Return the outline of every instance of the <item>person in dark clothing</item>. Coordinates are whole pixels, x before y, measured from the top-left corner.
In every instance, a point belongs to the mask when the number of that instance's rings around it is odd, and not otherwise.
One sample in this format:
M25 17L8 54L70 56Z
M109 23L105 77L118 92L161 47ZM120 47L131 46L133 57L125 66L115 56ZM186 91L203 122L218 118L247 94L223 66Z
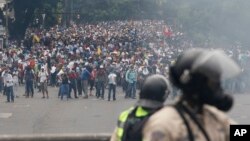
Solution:
M79 68L77 66L76 70L77 80L77 87L78 95L81 96L82 94L82 85L81 76L81 72Z
M62 83L60 87L60 92L61 100L63 100L63 96L66 95L67 97L67 101L69 97L69 80L67 76L67 74L63 74L62 77Z
M104 99L105 87L106 73L105 69L104 69L103 65L101 65L97 72L96 80L97 84L96 83L97 87L97 98L102 97L100 98Z
M56 83L56 81L57 77L56 79L58 71L56 70L52 73L51 74L51 85L52 87L56 86L57 81Z
M51 66L52 68L51 63L51 59L49 55L47 58L47 62L48 70L51 70Z
M29 66L26 68L25 75L24 73L25 78L26 86L25 86L27 94L26 97L27 99L30 95L30 93L32 98L34 94L33 83L35 76L33 71Z

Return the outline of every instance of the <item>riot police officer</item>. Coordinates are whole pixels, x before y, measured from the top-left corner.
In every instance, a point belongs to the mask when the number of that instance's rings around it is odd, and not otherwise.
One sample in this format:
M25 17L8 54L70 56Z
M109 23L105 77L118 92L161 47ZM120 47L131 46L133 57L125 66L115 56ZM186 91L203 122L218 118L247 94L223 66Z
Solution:
M142 140L142 131L144 124L150 116L151 115L158 110L163 107L164 103L170 92L170 87L168 82L164 76L160 75L152 75L147 78L144 83L140 92L140 98L134 106L127 110L121 113L119 117L118 124L111 138L111 141L133 141L137 140L138 141Z
M224 93L221 84L222 80L239 74L240 70L238 66L228 57L222 52L217 50L211 51L200 49L192 49L185 52L179 57L174 65L170 69L170 80L176 87L180 88L183 94L180 98L174 105L165 107L160 110L150 117L143 130L143 141L150 141L154 140L161 141L223 141L229 141L229 125L233 123L231 119L224 113L229 110L230 110L233 104L233 98L229 95Z

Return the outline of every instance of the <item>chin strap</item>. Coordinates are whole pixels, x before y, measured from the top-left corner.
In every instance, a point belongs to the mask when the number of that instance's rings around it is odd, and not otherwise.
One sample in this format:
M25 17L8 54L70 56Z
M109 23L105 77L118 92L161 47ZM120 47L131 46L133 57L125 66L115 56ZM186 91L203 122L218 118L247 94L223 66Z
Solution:
M180 115L183 120L185 125L186 125L188 132L189 136L189 140L192 141L194 141L194 136L189 124L186 117L185 118L184 113L187 113L194 122L196 124L203 134L207 141L210 141L210 139L206 131L196 117L193 113L180 103L177 104L173 107L175 107L177 111Z
M180 108L179 104L173 106L175 107L175 108L181 117L183 121L186 126L189 138L189 141L194 141L194 136L190 126L185 116L184 115L184 114L181 110L181 106Z

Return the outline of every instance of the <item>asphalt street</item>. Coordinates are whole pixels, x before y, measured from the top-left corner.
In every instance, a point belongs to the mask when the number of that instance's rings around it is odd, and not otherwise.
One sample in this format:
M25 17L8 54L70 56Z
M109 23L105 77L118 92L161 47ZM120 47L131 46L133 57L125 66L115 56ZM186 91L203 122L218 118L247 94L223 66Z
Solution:
M71 99L67 101L66 99L62 101L57 98L58 88L53 88L49 87L49 99L42 99L42 93L35 93L34 98L26 98L23 96L24 92L24 88L20 86L15 93L20 97L16 98L14 103L6 103L6 97L1 94L0 99L0 135L7 134L13 134L17 135L24 134L40 134L69 133L111 133L113 130L117 122L117 118L120 112L128 108L137 101L133 99L124 99L124 94L120 88L118 88L117 93L117 101L107 101L107 89L104 96L106 96L105 100L98 99L94 96L88 98L90 99L83 99L81 96L77 99ZM235 96L235 105L233 109L229 114L236 121L241 124L250 124L250 94L239 94ZM173 102L169 98L168 102Z

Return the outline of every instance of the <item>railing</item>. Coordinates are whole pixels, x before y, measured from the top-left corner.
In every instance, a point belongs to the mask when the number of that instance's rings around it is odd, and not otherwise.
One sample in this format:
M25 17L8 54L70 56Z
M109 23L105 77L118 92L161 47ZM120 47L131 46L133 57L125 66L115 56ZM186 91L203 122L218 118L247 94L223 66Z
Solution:
M0 135L0 141L109 141L110 139L110 134L40 134L36 135Z

